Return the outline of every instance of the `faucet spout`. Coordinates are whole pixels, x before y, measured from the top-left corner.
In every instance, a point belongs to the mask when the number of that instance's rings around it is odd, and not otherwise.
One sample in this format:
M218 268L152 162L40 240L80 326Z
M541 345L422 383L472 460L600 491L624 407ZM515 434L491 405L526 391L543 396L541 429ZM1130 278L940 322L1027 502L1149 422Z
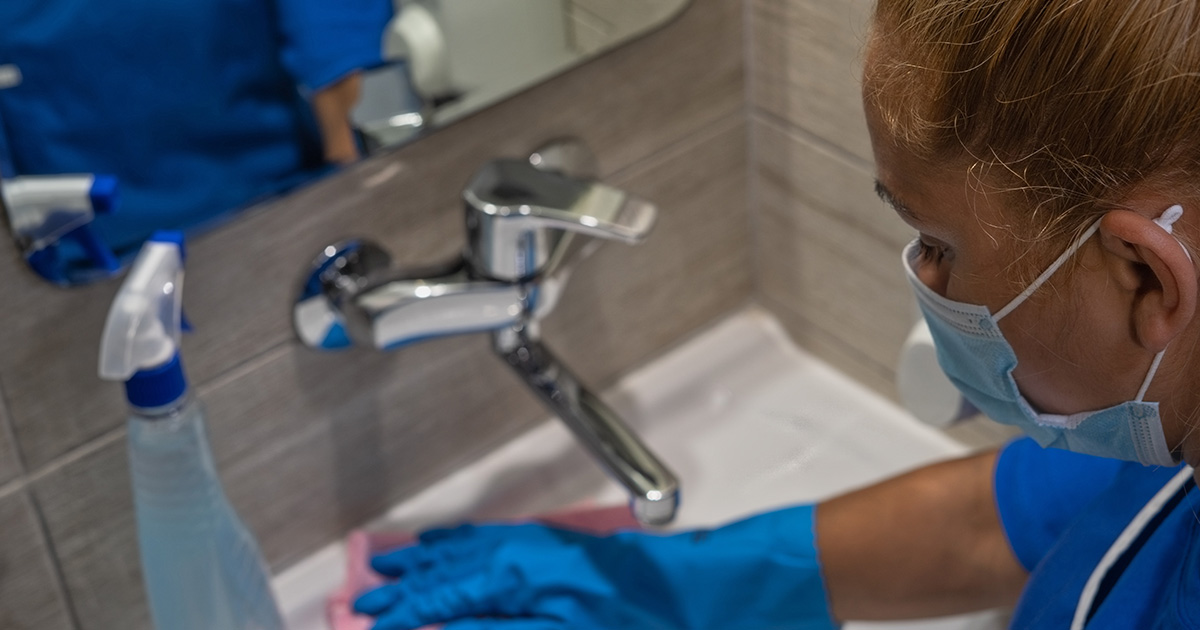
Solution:
M674 475L606 404L580 384L576 377L542 344L532 336L527 326L515 326L497 331L493 335L495 350L549 409L560 418L609 473L630 492L633 515L641 523L654 526L666 525L674 519L679 503L679 483Z

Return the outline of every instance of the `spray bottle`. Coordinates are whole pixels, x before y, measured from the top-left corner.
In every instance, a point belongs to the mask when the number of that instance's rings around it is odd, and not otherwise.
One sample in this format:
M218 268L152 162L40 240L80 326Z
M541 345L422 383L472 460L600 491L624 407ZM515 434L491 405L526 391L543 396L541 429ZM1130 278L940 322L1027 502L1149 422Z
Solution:
M30 265L46 279L59 284L65 284L79 277L104 277L116 274L120 269L120 262L111 249L99 236L95 229L96 216L115 214L119 199L117 178L111 175L74 174L70 175L40 175L5 178L0 174L0 199L5 207L10 228ZM59 250L68 242L81 251L82 260L73 262Z
M178 232L158 232L143 246L109 312L101 346L99 372L102 379L124 382L131 413L128 423L128 444L142 567L153 620L157 630L283 630L284 626L270 590L269 573L253 537L237 516L223 492L206 435L203 409L189 393L179 353L182 325L183 239Z

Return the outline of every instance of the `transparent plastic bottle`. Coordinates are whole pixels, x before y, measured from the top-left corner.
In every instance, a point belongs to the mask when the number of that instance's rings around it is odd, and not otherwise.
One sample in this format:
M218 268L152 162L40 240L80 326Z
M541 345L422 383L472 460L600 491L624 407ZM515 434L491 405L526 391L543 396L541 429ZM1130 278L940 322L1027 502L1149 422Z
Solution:
M146 410L136 409L128 422L128 442L143 574L156 630L284 630L284 626L270 590L269 573L255 540L235 513L222 490L210 450L201 406L186 395L181 405Z
M128 423L128 447L141 560L148 599L156 630L283 630L284 626L269 585L269 574L253 536L237 516L224 493L210 450L202 408L190 395L179 351L182 331L183 235L176 232L157 233L144 245L113 302L102 337L99 366L100 378L123 382L131 413Z

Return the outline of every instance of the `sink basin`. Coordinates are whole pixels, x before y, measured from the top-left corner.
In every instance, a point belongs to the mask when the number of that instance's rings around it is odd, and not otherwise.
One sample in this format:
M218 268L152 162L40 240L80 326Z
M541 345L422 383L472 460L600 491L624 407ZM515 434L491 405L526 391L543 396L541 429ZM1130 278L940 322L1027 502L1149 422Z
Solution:
M968 448L911 417L903 410L795 346L768 312L753 306L739 312L621 380L602 397L632 425L681 480L682 504L672 529L714 525L777 506L819 500L926 463L965 454ZM559 421L551 421L538 426L392 509L374 526L412 531L467 520L505 518L561 510L567 506L620 504L629 500L622 489L605 477ZM344 580L344 549L340 542L332 544L276 577L274 584L290 630L326 630L323 599ZM1004 627L1002 613L989 612L930 621L846 624L846 630L997 630Z

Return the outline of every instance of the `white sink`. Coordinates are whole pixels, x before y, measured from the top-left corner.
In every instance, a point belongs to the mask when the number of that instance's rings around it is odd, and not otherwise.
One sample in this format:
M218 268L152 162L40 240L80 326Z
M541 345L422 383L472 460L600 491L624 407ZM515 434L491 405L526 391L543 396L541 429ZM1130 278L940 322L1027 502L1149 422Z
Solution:
M772 507L819 500L929 462L965 454L967 448L912 418L908 413L793 345L776 321L762 309L749 307L618 382L604 397L638 432L681 479L682 503L674 528L714 525ZM595 463L582 451L562 423L552 420L526 433L391 510L376 526L413 530L465 520L529 515L580 503L619 504L627 500L624 490L605 478ZM275 587L290 630L325 630L324 597L344 579L342 544L334 543L276 577ZM1001 614L991 612L936 620L900 623L850 623L846 630L991 630L1004 627Z

